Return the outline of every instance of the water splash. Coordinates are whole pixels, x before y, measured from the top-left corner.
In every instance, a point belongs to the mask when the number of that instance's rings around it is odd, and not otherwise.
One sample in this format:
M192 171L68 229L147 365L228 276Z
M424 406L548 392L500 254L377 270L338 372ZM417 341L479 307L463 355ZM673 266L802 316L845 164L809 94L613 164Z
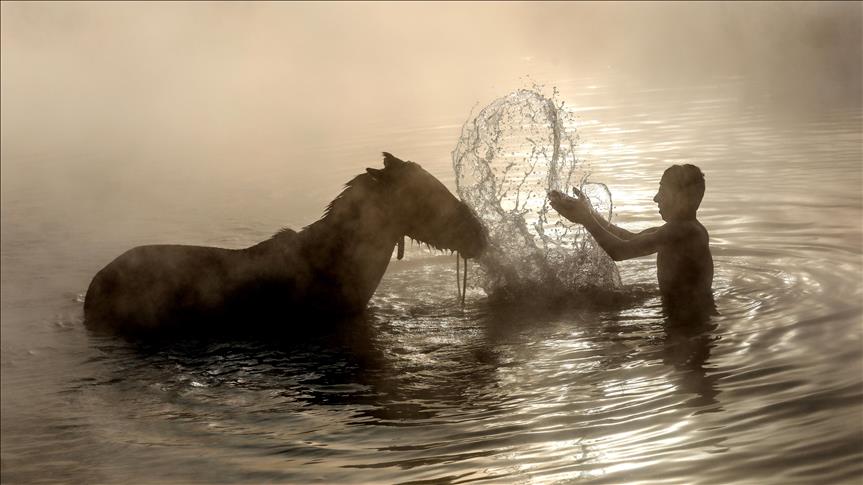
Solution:
M604 184L588 182L589 165L576 157L578 138L574 117L556 97L556 92L549 98L536 89L521 89L494 101L465 123L459 140L452 154L458 194L476 213L488 228L490 245L480 260L479 284L490 296L553 295L585 289L612 289L621 285L616 265L599 247L583 227L566 221L550 207L546 192L553 189L572 194L571 186L577 186L588 196L596 209L612 218L612 196Z

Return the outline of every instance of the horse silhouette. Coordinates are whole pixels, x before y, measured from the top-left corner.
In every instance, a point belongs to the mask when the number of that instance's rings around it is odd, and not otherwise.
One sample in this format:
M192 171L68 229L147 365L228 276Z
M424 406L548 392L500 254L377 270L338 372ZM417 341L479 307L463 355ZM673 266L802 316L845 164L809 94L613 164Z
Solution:
M187 331L199 334L229 329L240 332L259 330L285 331L298 327L312 327L326 321L347 320L365 310L385 271L397 244L399 260L403 253L405 236L438 249L457 250L465 259L479 256L487 244L486 232L477 217L440 182L419 165L384 152L384 169L370 168L347 183L341 194L329 204L322 218L298 232L285 228L269 239L244 250L182 245L151 245L132 248L98 271L89 286L84 303L85 325L91 329L138 335Z

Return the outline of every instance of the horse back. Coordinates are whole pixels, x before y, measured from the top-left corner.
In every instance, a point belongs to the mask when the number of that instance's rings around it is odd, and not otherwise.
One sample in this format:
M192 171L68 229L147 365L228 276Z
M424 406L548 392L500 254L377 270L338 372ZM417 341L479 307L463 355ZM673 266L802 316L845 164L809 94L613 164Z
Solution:
M252 255L245 251L201 246L167 245L138 246L122 254L95 275L88 289L84 307L86 324L90 327L123 331L140 332L162 330L168 327L204 321L216 322L240 299L245 287L257 280L264 281L271 280L275 266L262 254Z

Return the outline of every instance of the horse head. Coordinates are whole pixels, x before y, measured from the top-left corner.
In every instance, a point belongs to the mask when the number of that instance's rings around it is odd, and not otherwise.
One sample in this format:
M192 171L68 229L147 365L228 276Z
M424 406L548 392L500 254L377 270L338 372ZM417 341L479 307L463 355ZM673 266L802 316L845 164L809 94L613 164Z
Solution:
M479 256L485 248L487 241L486 232L481 222L466 205L455 197L442 183L416 163L399 159L385 152L384 157L384 169L367 168L367 172L377 181L385 186L393 216L403 229L404 235L438 249L447 249L457 251L465 258L473 258Z

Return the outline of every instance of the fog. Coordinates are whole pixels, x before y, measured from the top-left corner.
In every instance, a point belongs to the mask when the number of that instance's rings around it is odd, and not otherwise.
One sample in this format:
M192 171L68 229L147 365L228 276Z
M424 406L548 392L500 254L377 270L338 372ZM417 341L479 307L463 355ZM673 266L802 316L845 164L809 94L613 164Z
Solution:
M309 178L311 173L334 171L354 172L386 149L408 158L428 154L419 147L399 146L396 132L420 126L461 124L474 106L533 82L551 86L568 79L591 78L602 84L609 74L641 87L707 82L714 76L745 76L749 87L770 86L777 107L805 116L818 109L860 105L861 97L861 3L790 3L772 4L704 3L574 3L26 3L2 2L2 168L4 190L12 183L32 185L50 194L52 185L68 185L70 176L79 178L93 200L165 172L206 175L207 182L232 181L253 171L276 173L285 179ZM444 158L448 151L429 155Z
M136 483L151 482L403 483L467 480L560 482L581 480L736 483L841 482L861 476L861 246L863 239L862 3L641 3L25 2L0 1L0 382L2 386L2 482ZM152 308L178 308L188 287L213 287L225 273L251 275L266 288L268 274L313 267L291 250L291 231L246 254L274 255L243 267L232 258L177 268L182 256L233 252L172 246L173 259L151 244L245 248L315 222L348 181L368 167L383 168L382 151L419 163L450 190L456 189L451 156L465 122L499 97L536 83L571 108L580 139L575 151L593 181L608 185L615 223L634 232L663 223L652 198L669 163L692 163L702 168L708 187L697 217L709 231L715 270L712 289L720 312L709 328L672 330L662 313L655 257L636 258L600 274L586 265L559 267L590 289L620 274L619 292L576 292L567 310L530 298L500 305L482 290L482 261L471 261L465 301L458 305L455 258L409 244L403 261L375 251L362 281L374 281L387 268L366 316L344 340L362 353L301 339L274 339L261 347L227 341L200 351L133 349L83 328L86 302L153 302ZM334 246L358 251L361 232L387 235L389 210L356 211L348 204L334 212L364 231L335 224L307 239L317 268L314 287L338 286L349 296L360 272ZM242 334L265 315L297 328L325 329L317 315L303 316L277 295L271 307L254 298L232 322ZM143 271L110 270L126 277L125 298L111 297L112 279L95 278L108 296L84 297L99 270L139 245ZM414 214L440 216L445 205L412 186L387 205L407 213L408 200L426 201ZM441 222L416 225L440 235L479 234L474 224L437 218ZM513 268L535 269L538 260L512 244ZM540 145L517 141L486 145L522 153ZM549 296L548 274L540 271L534 295ZM326 290L316 300L321 310L337 307ZM374 225L358 215L382 214Z

